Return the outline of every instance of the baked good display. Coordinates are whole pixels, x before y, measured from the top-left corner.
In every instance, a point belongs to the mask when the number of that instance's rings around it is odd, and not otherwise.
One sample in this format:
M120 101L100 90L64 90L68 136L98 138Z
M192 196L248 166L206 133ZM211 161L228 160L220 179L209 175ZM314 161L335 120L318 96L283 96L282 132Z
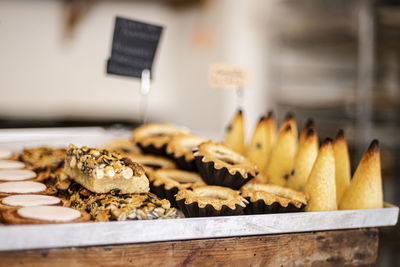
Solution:
M26 164L27 168L31 169L37 172L44 171L48 168L55 168L60 167L63 165L66 154L66 150L67 149L63 148L40 147L36 148L25 149L20 153L19 159Z
M167 146L166 151L167 155L175 161L179 168L184 170L191 171L196 171L197 169L196 165L194 161L194 156L193 154L195 149L202 143L207 141L208 139L192 135L186 134L180 134L172 137Z
M19 209L11 209L6 211L2 213L3 219L6 223L11 224L40 224L57 223L61 223L84 222L89 221L89 215L81 212L75 209L59 206L32 206L28 207L24 207Z
M194 190L186 189L179 190L176 196L176 200L179 207L183 212L186 217L222 216L243 214L243 211L247 204L247 200L240 196L239 192L226 187L216 186L203 186L192 189Z
M57 191L55 189L46 187L46 185L42 183L38 182L30 181L20 181L16 182L8 182L0 183L0 197L4 197L12 195L21 194L35 194L48 195L52 195L56 194Z
M243 118L243 114L242 110L239 109L228 126L225 135L224 139L224 143L234 151L239 154L244 155L245 149L244 140L245 142L245 135Z
M308 200L307 195L301 192L297 191L284 187L276 185L270 184L249 183L241 188L241 195L249 201L249 204L246 206L245 211L246 214L261 214L272 213L295 212L302 211L307 204Z
M111 141L102 147L101 148L112 152L123 153L127 153L140 154L141 152L140 148L134 143L131 140L127 139L120 138L112 140Z
M170 169L160 169L155 171L149 176L150 184L150 188L151 192L155 193L158 197L168 199L173 207L177 207L175 196L178 191L182 189L193 188L206 185L202 180L199 174L182 170Z
M165 123L149 123L141 126L137 128L132 132L131 136L131 140L146 154L151 154L165 156L166 154L166 148L167 144L172 136L183 133L188 133L188 130L182 127L175 126L171 124Z
M132 161L128 158L116 153L112 153L106 150L99 150L86 147L79 148L73 145L69 145L65 161L64 171L66 175L92 192L101 193L105 193L117 188L123 193L144 193L149 192L149 182L141 165Z
M257 175L258 171L257 166L255 165L245 158L231 149L222 144L209 141L199 145L198 149L195 153L195 160L197 168L203 180L209 185L216 185L229 187L236 190L238 189Z

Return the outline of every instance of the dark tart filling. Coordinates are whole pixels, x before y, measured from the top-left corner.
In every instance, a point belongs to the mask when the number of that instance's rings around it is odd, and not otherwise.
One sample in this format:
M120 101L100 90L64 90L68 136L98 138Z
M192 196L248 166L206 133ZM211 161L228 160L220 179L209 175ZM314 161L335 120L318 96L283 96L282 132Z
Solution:
M202 178L208 185L216 185L229 187L236 190L245 184L258 174L257 167L247 159L222 144L209 141L199 145L199 149L195 154L195 163Z
M194 188L205 185L201 178L197 173L180 170L168 169L161 169L154 172L149 176L150 184L150 190L159 197L162 198L168 199L173 207L177 207L175 196L179 190L190 188Z
M249 183L241 189L242 196L248 200L249 202L245 210L245 214L257 214L274 213L295 212L302 211L307 204L308 200L308 196L306 194L287 188L276 185L269 184L265 184Z
M179 190L176 196L176 200L179 207L183 212L186 217L194 217L217 216L237 215L241 215L248 202L244 198L240 196L239 192L226 187L214 186L201 186L203 187L198 187L192 190L185 189Z

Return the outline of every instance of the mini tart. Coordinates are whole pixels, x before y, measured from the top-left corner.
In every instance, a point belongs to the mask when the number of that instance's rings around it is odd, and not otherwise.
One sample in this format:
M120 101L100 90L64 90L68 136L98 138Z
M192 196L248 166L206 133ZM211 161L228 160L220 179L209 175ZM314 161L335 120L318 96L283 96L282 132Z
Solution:
M140 154L141 152L140 148L134 143L131 140L127 139L116 139L112 140L101 148L106 150L115 152L123 154L124 153L129 153Z
M181 170L171 169L160 169L155 171L149 176L150 184L150 190L159 197L162 198L168 199L173 207L177 207L175 196L179 190L190 188L193 188L206 185L201 179L200 175L196 173Z
M166 148L166 152L168 156L172 158L176 162L180 169L191 171L198 171L194 160L193 150L199 146L202 143L207 141L207 139L200 137L192 135L185 134L181 134L172 137Z
M43 171L47 168L57 168L63 165L66 154L66 149L62 148L38 147L39 148L24 149L18 159L25 163L28 169L31 169L37 172Z
M182 133L187 133L186 129L169 124L165 123L150 123L141 126L134 130L131 135L131 140L146 154L152 154L164 156L166 155L166 148L167 144L172 136Z
M81 215L79 218L73 220L60 222L58 221L52 221L35 219L27 218L23 217L18 214L18 209L12 209L5 211L2 213L3 221L8 224L60 224L71 223L86 222L90 221L90 215L86 212L84 212L80 211Z
M247 200L240 196L239 192L226 187L214 186L204 186L195 188L192 190L187 189L179 190L176 196L176 201L179 207L183 212L186 218L187 217L222 216L233 215L242 215L247 204Z
M307 195L301 192L280 186L271 184L264 184L250 183L241 188L241 192L242 196L248 200L249 202L245 210L245 214L257 214L274 213L295 212L302 211L307 204L308 200L309 199Z
M154 171L160 169L176 169L176 166L174 162L164 157L158 156L149 155L137 154L128 153L123 155L129 158L129 159L142 165L147 173L149 168L150 169Z
M258 174L258 170L256 166L239 154L222 144L209 141L199 145L198 150L194 153L196 166L203 180L210 185L217 185L229 187L236 190L248 182Z

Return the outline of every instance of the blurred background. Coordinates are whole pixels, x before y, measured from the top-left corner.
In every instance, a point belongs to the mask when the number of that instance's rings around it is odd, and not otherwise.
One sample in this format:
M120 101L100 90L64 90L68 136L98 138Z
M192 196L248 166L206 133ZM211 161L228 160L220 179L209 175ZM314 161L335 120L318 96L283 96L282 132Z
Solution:
M56 1L50 0L24 1L0 0L0 128L71 126L108 126L118 123L128 127L139 124L140 80L106 74L106 60L110 55L115 15L164 26L153 69L154 78L148 100L148 120L181 124L216 139L221 139L225 128L237 107L237 96L233 90L211 89L208 85L208 68L211 63L228 63L247 67L250 73L250 86L244 91L242 103L248 137L260 115L272 109L281 121L287 111L294 113L301 127L307 118L313 117L321 138L334 136L339 128L344 128L354 167L373 138L380 139L384 184L384 195L387 202L400 204L400 138L400 2L395 0L370 1L366 0L307 0L297 1L271 0L267 1L223 0L216 1L182 0L139 1L73 0ZM400 261L400 226L381 229L378 266L396 266Z

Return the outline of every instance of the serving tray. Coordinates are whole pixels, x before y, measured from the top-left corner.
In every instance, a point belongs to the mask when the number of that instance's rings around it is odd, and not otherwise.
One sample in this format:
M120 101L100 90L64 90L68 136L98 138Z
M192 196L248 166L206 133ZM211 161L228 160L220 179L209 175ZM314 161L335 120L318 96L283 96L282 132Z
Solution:
M32 249L88 246L180 240L244 236L331 230L373 227L393 226L397 224L399 208L385 202L385 207L381 209L333 211L325 212L305 212L274 214L194 218L112 222L99 223L95 222L67 224L19 225L18 226L0 225L0 251ZM127 136L127 132L105 130L101 128L64 128L57 129L0 130L0 147L7 147L17 152L24 147L31 147L40 145L65 146L69 143L92 146L101 145L114 137Z
M384 209L354 210L319 212L305 212L259 215L253 215L173 219L168 219L98 223L94 222L84 223L12 226L0 226L0 251L47 248L86 246L134 243L181 240L226 237L288 233L344 229L389 226L396 225L398 218L399 208L386 203Z

